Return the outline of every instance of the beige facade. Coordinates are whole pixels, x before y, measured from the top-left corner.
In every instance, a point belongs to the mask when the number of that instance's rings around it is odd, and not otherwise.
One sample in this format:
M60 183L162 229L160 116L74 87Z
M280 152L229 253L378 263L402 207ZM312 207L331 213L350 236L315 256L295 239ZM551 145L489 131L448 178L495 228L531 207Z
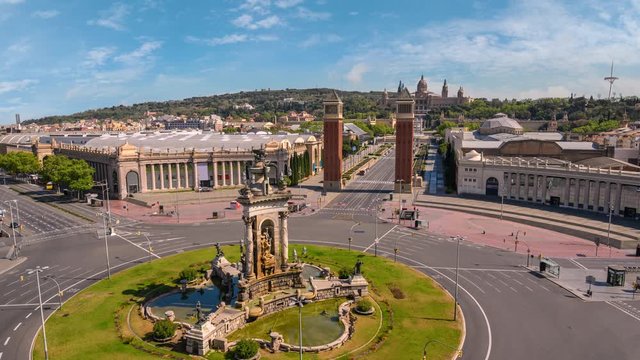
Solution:
M124 198L134 193L160 192L195 189L202 187L210 187L214 190L218 189L243 186L245 179L245 165L254 159L252 149L264 148L270 168L270 180L274 185L284 176L289 174L289 159L295 153L301 155L309 151L311 172L316 174L322 167L322 141L310 135L225 135L203 132L178 132L160 132L120 134L107 134L89 138L77 135L64 137L32 136L24 138L31 144L11 143L1 144L5 151L12 151L16 149L30 149L41 160L47 155L62 154L72 158L85 160L95 169L94 180L108 182L111 195L116 198Z

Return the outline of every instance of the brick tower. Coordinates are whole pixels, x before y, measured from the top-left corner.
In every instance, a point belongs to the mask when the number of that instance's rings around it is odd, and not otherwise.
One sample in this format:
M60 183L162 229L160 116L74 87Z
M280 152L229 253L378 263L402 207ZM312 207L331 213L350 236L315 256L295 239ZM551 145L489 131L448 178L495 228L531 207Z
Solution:
M411 193L412 186L413 164L413 143L414 109L414 101L409 91L405 88L401 93L396 102L396 144L395 179L395 192L407 193Z
M342 157L343 135L343 103L334 90L327 99L323 102L324 108L324 191L340 191L342 188Z

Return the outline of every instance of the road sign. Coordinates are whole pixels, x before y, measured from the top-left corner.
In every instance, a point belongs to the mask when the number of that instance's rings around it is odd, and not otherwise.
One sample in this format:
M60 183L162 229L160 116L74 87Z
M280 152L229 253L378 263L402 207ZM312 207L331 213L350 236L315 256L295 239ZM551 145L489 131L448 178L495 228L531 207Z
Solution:
M586 277L585 282L589 284L593 284L595 281L596 280L594 276L590 275L589 275L587 276Z

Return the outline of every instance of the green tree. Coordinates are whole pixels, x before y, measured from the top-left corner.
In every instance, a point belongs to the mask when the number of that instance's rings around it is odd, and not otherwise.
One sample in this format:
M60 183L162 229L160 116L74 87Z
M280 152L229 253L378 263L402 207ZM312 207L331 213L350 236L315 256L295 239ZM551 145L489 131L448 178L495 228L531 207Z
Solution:
M159 340L166 339L172 337L176 331L177 325L171 321L166 319L162 319L154 323L153 330L153 337Z
M86 161L79 159L70 160L68 168L64 171L65 175L65 181L70 189L77 192L79 197L81 192L91 189L94 185L93 177L95 170Z
M43 166L41 171L41 175L45 181L49 182L50 181L57 185L58 190L64 182L66 178L64 173L70 164L70 159L63 155L48 155L43 160Z
M33 153L20 151L10 152L3 156L0 164L8 173L17 174L31 174L38 173L40 169L40 165L37 158Z

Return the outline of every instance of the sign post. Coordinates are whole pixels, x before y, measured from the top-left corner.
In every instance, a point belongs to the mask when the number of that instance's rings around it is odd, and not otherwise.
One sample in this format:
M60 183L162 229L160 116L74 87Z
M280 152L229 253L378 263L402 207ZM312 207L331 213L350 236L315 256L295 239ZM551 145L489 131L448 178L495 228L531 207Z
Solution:
M589 287L587 291L587 296L591 297L592 295L591 287L592 285L595 281L595 277L591 275L587 275L585 280L589 285Z

